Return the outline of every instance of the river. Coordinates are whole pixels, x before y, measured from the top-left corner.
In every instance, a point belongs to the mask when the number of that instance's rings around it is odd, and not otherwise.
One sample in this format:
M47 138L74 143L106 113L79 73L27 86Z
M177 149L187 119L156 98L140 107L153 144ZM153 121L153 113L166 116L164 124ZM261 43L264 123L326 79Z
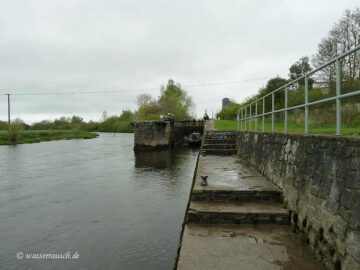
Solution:
M197 151L183 148L170 152L133 154L133 134L100 134L99 138L88 140L78 140L58 141L12 146L0 146L0 269L140 269L172 269L196 161ZM20 257L30 254L67 254L69 251L71 259L30 259Z

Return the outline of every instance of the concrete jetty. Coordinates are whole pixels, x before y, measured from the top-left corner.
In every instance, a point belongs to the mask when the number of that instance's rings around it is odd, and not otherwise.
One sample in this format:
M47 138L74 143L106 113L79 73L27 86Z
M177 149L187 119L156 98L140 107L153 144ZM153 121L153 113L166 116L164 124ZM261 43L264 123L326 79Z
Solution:
M180 250L177 262L176 268L180 270L201 269L240 269L244 270L251 269L325 269L314 258L311 252L308 248L293 231L290 221L290 213L283 205L282 191L274 184L268 180L236 155L235 140L235 132L216 132L210 122L206 127L204 139L196 171L184 228L180 243ZM201 176L207 176L207 187L201 184Z

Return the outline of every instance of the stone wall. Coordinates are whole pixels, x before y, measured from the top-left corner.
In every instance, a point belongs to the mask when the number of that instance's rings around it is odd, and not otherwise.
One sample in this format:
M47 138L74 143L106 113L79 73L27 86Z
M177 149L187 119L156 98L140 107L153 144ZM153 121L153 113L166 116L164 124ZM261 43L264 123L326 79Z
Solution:
M176 145L184 143L184 137L187 136L193 132L198 132L203 133L203 121L183 121L173 122L165 120L160 121L144 121L134 122L134 150L151 150L168 149Z
M238 154L256 168L264 175L283 189L284 193L284 202L292 213L292 222L296 231L301 233L304 243L308 244L319 259L330 269L360 269L360 138L326 136L292 135L269 133L239 132L237 136L237 148Z
M171 147L172 143L172 138L171 125L170 121L143 121L134 123L134 150L159 149L166 149Z

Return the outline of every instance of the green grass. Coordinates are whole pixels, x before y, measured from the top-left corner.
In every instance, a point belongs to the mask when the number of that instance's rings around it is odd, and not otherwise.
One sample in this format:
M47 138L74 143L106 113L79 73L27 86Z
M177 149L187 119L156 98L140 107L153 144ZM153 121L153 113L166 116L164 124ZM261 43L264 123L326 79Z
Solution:
M229 120L214 120L214 125L217 130L222 131L231 131L238 130L238 123L237 121Z
M32 143L36 143L44 141L60 140L79 139L91 139L99 136L95 133L85 131L65 130L24 130L19 132L18 138L16 144ZM12 144L8 139L8 135L7 131L0 131L0 145L8 145Z
M233 131L238 129L238 122L231 120L215 120L214 122L216 130L223 131ZM324 126L322 127L309 125L309 134L335 134L336 129L335 125L331 126ZM345 124L342 128L342 135L353 135L360 136L360 127L346 126ZM304 128L303 124L288 123L288 133L304 133ZM275 132L284 132L284 123L275 123ZM265 132L271 132L271 121L266 120L264 126ZM262 123L259 119L258 124L258 131L262 131ZM255 131L255 120L251 122L252 127L251 131ZM249 123L247 123L247 127L249 127Z

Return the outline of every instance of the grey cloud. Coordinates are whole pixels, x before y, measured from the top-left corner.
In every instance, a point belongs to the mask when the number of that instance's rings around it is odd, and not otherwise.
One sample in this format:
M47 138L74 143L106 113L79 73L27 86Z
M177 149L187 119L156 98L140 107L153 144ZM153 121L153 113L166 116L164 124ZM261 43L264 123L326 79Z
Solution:
M318 42L324 37L346 8L352 8L358 3L354 0L336 1L286 1L247 0L243 1L164 1L84 0L62 1L31 0L27 1L3 0L0 9L0 93L14 92L93 91L160 87L170 77L184 85L200 83L259 78L269 78L277 75L286 76L290 65L304 55L311 55L316 52ZM47 119L65 114L77 113L86 118L98 119L104 109L111 113L120 113L122 109L135 109L135 100L140 91L113 94L77 96L13 96L13 114L29 121L43 118ZM219 109L222 97L227 96L240 101L256 92L267 80L232 85L187 89L197 104L197 114L201 116L206 107L210 111ZM6 119L6 96L0 96L0 119ZM160 94L158 90L147 91L156 96Z

